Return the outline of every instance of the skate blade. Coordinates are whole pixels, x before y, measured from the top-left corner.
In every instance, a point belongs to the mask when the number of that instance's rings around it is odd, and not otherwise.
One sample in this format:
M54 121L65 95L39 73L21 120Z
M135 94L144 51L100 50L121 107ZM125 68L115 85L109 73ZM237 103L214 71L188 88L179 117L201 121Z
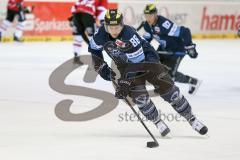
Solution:
M204 136L203 134L204 137L209 138L210 138L210 136L207 132Z
M162 139L172 139L173 137L171 133L172 132L169 133L165 136L161 136L160 134L159 138Z

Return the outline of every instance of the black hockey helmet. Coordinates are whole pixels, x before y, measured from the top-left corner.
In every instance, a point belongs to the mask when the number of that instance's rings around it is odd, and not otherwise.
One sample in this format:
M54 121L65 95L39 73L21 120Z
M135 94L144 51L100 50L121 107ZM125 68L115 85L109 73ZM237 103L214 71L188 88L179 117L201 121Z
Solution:
M107 11L105 15L104 22L105 20L105 25L116 25L123 24L123 17L122 13L121 13L116 9L111 9Z
M147 4L144 9L144 14L152 14L157 13L157 9L155 4Z

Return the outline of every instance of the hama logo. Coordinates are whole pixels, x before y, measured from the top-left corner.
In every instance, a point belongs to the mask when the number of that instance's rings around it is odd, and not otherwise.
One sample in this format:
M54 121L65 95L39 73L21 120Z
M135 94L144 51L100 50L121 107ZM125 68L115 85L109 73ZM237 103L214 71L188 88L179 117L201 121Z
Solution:
M201 30L208 30L212 31L217 30L223 31L226 30L230 30L234 31L237 30L237 29L240 24L240 14L234 12L226 14L213 14L210 12L209 12L207 7L204 7L201 21L201 27L200 25Z

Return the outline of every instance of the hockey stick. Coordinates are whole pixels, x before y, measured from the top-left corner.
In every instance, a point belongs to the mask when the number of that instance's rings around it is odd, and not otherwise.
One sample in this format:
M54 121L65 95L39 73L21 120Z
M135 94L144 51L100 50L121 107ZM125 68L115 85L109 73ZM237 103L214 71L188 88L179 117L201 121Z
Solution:
M150 148L154 148L159 146L158 142L151 132L147 127L139 115L133 107L127 98L125 97L124 99L125 101L129 106L134 113L137 117L138 119L147 131L151 137L154 141L147 142L147 147ZM114 80L112 81L115 87L117 87L117 84Z
M174 53L170 51L157 51L158 54L165 55L173 55Z
M138 31L144 26L144 21L140 22L142 23L135 29Z

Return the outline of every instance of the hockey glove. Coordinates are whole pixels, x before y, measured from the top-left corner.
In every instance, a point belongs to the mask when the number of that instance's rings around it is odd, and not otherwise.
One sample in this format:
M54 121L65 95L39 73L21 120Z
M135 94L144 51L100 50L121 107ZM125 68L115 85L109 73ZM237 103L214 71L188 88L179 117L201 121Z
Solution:
M195 48L196 46L196 44L193 44L189 46L185 46L185 49L188 55L192 58L197 58L198 54Z
M115 96L115 97L119 99L122 99L126 98L130 91L130 89L131 81L129 80L119 79L118 81L118 85L116 89Z
M74 26L73 17L73 16L70 16L69 18L68 16L69 26L72 27Z
M115 79L116 73L105 63L103 64L99 67L98 71L97 71L104 80L110 81Z
M167 42L164 40L159 40L159 45L158 49L161 50L165 50L167 45Z
M23 11L24 9L24 13L28 14L33 13L33 11L35 7L36 6L26 6L28 7L24 7Z

